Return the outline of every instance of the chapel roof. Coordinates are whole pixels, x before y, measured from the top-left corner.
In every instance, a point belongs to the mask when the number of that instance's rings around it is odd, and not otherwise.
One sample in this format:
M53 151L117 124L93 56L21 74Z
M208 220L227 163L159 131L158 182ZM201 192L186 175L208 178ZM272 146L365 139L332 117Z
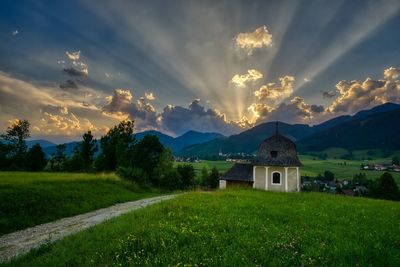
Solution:
M226 180L245 181L253 181L253 165L248 163L235 163L225 174L220 177L220 180Z
M295 143L288 138L279 133L277 124L275 134L270 137L266 139L260 144L256 158L251 162L255 165L262 166L272 166L297 167L302 165L298 157Z

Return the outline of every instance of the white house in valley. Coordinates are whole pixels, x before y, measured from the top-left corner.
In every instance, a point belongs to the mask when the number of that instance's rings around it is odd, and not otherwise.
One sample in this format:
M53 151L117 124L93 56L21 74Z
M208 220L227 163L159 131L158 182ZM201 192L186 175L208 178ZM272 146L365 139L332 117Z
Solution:
M274 191L280 191L287 192L300 191L300 171L299 169L302 165L298 158L295 144L288 138L280 134L277 129L274 135L266 139L260 144L256 158L250 163L237 163L220 178L219 187L222 188L241 185L252 186L253 188Z

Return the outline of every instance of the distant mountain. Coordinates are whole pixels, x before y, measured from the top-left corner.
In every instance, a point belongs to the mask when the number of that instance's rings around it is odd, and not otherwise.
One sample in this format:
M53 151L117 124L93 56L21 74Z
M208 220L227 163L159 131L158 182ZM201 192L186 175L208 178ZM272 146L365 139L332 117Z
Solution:
M280 122L278 131L299 144L299 148L303 151L319 151L329 147L343 147L349 149L355 148L359 149L366 148L390 148L397 141L384 141L385 138L389 138L396 139L394 135L396 131L390 130L395 128L395 126L390 126L390 121L399 124L400 117L396 112L400 111L400 104L387 103L368 110L361 111L352 116L349 115L336 117L320 124L311 127L307 125L298 124L292 125ZM239 134L224 138L214 140L197 145L192 145L184 148L178 153L182 156L206 156L215 155L220 152L225 153L236 153L241 152L248 153L252 153L256 151L261 141L274 133L275 129L275 122L268 122L256 126ZM351 131L350 127L359 127L365 130ZM345 131L352 138L348 138L342 135ZM368 132L361 126L365 124L368 125ZM386 125L390 128L382 128L381 125ZM371 124L372 121L375 125L376 129ZM350 143L345 140L352 140ZM386 133L390 131L392 135Z
M225 136L219 133L208 132L204 133L199 132L195 131L189 131L184 134L174 139L177 141L181 143L186 144L186 146L195 144L199 144L210 141L211 140L220 138L224 138Z
M224 153L236 153L241 152L248 153L252 153L256 151L261 141L270 136L276 131L276 122L268 122L256 126L239 134L230 136L231 137L217 139L204 143L198 145L194 145L186 147L181 151L178 154L182 156L205 156L218 154L219 152ZM280 122L278 125L280 132L293 140L298 140L313 133L313 128L304 124L298 124L292 125Z
M144 136L149 135L153 135L157 136L162 144L167 147L171 149L173 152L178 151L184 147L186 146L186 144L181 142L175 138L170 136L154 130L149 130L151 131L146 131L134 134L137 140L141 140Z
M400 109L400 105L399 104L391 103L386 103L375 107L368 110L363 110L358 112L354 115L353 116L349 115L338 116L338 117L328 120L318 125L314 126L315 128L315 132L318 132L329 129L346 122L357 119L361 119L366 118L375 114Z
M297 142L298 149L301 151L320 151L330 147L341 147L349 150L372 149L383 149L396 150L400 149L400 140L399 136L400 128L400 109L397 109L389 111L376 113L362 113L359 117L343 123L329 129L318 132Z
M43 148L53 146L57 145L56 144L46 140L38 139L40 140L30 140L26 141L26 146L27 144L28 148L31 148L33 145L38 144Z
M74 142L69 142L64 144L66 147L65 151L66 155L70 155L72 154L75 147L75 146L80 143L76 141L72 141ZM43 150L47 157L50 157L54 152L55 154L56 149L56 145L54 145L52 146L42 147Z
M203 143L217 138L223 138L224 136L218 133L204 133L193 131L189 131L180 136L175 138L157 131L151 130L152 131L147 131L135 134L135 137L140 141L144 136L149 135L154 135L158 137L160 141L164 146L169 147L175 154L183 148L190 145Z
M154 130L135 133L135 138L140 141L144 136L149 135L154 135L158 137L161 143L165 146L169 148L175 153L176 153L185 147L191 145L209 141L216 138L220 138L225 136L218 133L204 133L193 131L189 131L182 135L175 138L170 136ZM33 140L31 141L27 141L28 146L30 147L37 143L41 145L43 150L47 156L51 156L56 150L56 144L50 142L45 140ZM75 141L71 142L65 143L66 147L66 154L71 155L75 147L79 142ZM98 140L98 146L100 146L100 142Z

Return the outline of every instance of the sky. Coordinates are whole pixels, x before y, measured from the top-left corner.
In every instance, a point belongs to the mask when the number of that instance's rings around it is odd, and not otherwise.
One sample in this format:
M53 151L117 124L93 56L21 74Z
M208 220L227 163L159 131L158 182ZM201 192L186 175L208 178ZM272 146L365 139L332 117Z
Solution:
M56 142L79 139L84 132L91 130L98 138L123 119L134 119L136 132L154 129L176 137L190 130L205 132L217 132L227 135L234 134L264 122L277 120L289 123L316 124L338 115L349 114L387 102L400 103L400 0L281 1L253 0L201 1L179 0L115 1L73 0L68 1L20 0L2 0L0 6L0 132L4 131L16 118L30 120L32 138L42 138Z

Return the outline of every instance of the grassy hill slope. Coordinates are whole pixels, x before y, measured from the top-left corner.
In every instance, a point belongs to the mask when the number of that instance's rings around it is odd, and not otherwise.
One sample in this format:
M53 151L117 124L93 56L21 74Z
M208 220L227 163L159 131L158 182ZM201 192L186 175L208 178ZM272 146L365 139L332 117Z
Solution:
M112 204L134 200L156 195L155 194L143 192L131 184L120 180L115 174L108 174L56 173L1 172L0 172L0 235L58 219L83 213L112 205Z
M120 217L37 250L9 264L8 266L177 266L366 266L400 266L400 205L394 202L311 193L278 193L250 190L230 190L211 193L191 193L180 196L176 199L158 204Z

